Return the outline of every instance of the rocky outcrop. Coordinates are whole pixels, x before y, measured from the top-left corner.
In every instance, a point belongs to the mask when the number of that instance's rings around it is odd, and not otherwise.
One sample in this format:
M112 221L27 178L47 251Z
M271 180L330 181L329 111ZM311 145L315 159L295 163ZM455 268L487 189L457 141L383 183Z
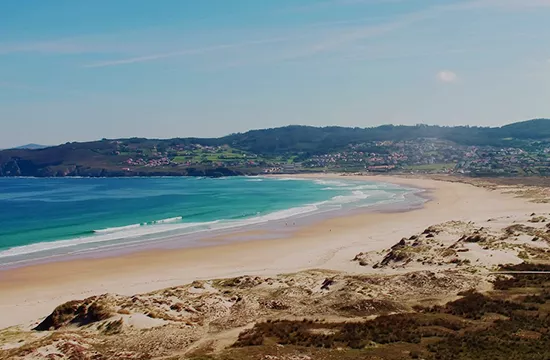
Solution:
M111 307L110 302L115 301L108 295L104 295L99 297L95 296L82 300L76 300L70 301L59 306L34 329L38 331L56 330L71 324L81 326L108 319L115 313Z

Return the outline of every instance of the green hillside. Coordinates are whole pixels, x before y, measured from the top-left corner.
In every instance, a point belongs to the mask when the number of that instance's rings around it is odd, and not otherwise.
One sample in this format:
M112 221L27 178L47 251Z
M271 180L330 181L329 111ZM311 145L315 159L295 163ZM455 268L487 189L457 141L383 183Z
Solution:
M216 176L261 173L267 168L286 168L293 164L300 164L303 170L317 170L321 168L337 170L367 169L374 166L385 166L389 169L425 170L453 168L449 164L468 169L472 164L468 154L474 151L480 160L473 165L487 164L482 155L488 153L493 162L481 171L529 175L532 168L535 174L546 174L546 147L550 138L550 119L536 119L493 128L460 126L456 127L431 126L427 125L405 126L386 125L370 128L291 126L238 133L219 138L190 138L158 139L133 138L127 139L105 139L98 141L65 144L41 149L15 149L0 151L0 176L126 176L187 175ZM531 164L527 169L523 166L501 168L502 160L508 159L512 163L521 157L520 164ZM512 150L502 149L521 149L517 154ZM535 155L526 158L526 153Z

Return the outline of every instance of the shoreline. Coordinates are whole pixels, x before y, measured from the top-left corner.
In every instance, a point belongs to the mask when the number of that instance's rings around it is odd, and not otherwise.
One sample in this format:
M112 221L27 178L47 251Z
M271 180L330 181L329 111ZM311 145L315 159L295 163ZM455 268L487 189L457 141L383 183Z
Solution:
M3 260L11 257L0 258L0 272L30 266L87 259L115 258L141 252L172 249L177 250L221 245L232 239L236 242L245 240L250 232L262 232L263 236L253 240L267 240L287 238L300 227L318 223L327 219L372 212L404 212L423 206L424 202L430 200L426 189L408 186L404 186L408 192L404 194L402 200L392 201L381 201L369 204L342 203L340 209L323 209L321 204L332 201L328 199L321 202L298 204L281 212L309 207L313 207L317 209L273 219L246 223L253 220L277 214L281 209L244 219L242 224L238 223L232 224L233 220L227 220L227 226L218 228L207 228L178 233L174 229L172 234L164 233L151 233L151 237L146 239L137 237L133 240L120 242L114 241L101 242L99 247L85 248L56 253L57 247L40 251L12 255L13 260ZM293 178L310 181L328 179L330 176L300 175L293 176L281 175L258 177L266 179L283 179ZM40 242L2 250L6 252L37 246L88 239L76 237L48 242ZM136 224L120 225L120 229L136 226ZM224 219L204 221L205 225L211 222L224 221ZM89 237L90 243L94 243L93 238ZM333 177L339 180L346 181L346 179ZM358 182L369 181L362 178ZM171 218L158 221L173 220ZM353 180L357 183L358 179L347 179ZM295 224L288 227L288 223ZM61 245L59 249L65 249Z
M353 214L325 219L299 228L287 237L278 239L256 239L263 234L251 233L248 240L197 248L152 250L112 258L86 259L29 266L0 272L0 292L7 295L0 298L0 328L21 324L34 324L38 319L47 315L58 305L66 301L83 298L104 293L115 293L123 295L132 295L206 279L232 277L246 274L271 276L316 268L362 274L368 273L387 274L397 270L379 270L361 267L350 261L358 252L382 250L394 244L401 238L422 230L434 224L452 220L477 220L517 212L531 211L544 205L528 203L523 199L466 184L425 179L379 176L356 176L345 176L345 179L384 182L426 189L426 194L432 198L420 208L402 212L373 212ZM315 174L310 177L321 178L343 178L336 174ZM308 177L302 173L295 177Z

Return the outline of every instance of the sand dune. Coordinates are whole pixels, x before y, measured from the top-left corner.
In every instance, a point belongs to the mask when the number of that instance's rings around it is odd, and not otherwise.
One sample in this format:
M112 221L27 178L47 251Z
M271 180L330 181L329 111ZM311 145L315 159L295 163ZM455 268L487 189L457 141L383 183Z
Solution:
M288 238L231 242L239 233L229 234L227 244L191 249L150 251L115 257L43 264L0 272L0 328L23 324L15 329L28 329L35 326L57 306L69 300L82 299L109 293L115 295L99 298L110 304L112 314L118 314L117 320L109 317L110 322L122 319L127 328L156 327L172 320L185 323L197 320L196 304L189 300L183 313L177 310L175 299L167 300L166 291L152 292L174 286L196 294L210 291L219 295L224 285L218 281L208 280L240 277L234 287L241 288L244 282L252 281L246 296L253 296L258 304L271 304L271 310L241 314L234 319L230 313L218 315L232 324L222 327L227 330L239 328L279 307L286 309L285 316L305 314L293 304L285 304L287 298L273 295L280 289L291 292L308 287L311 292L320 291L324 281L331 278L337 285L327 287L331 293L344 284L351 287L356 276L388 277L388 287L372 288L364 294L353 288L351 302L382 298L397 306L411 307L411 300L425 301L431 297L434 289L441 289L439 301L456 296L457 291L474 287L482 290L487 287L488 275L500 264L517 264L526 259L544 262L550 260L550 208L543 188L479 183L475 186L461 182L432 179L377 176L366 179L423 188L431 200L421 208L404 212L366 212L328 219L305 226L297 223ZM421 286L413 286L398 278L415 273L428 278ZM232 308L237 299L231 294L220 294L217 306ZM440 279L448 279L448 290L442 283L432 284L431 276ZM211 314L200 312L203 324L213 321ZM257 231L240 235L248 239L263 235ZM206 331L204 327L188 325L196 332ZM352 316L336 311L325 316ZM321 304L307 306L320 312ZM198 280L202 286L191 285L180 287ZM392 281L401 281L399 287L391 287ZM154 298L169 307L155 305ZM157 316L149 316L156 307ZM135 298L133 294L147 294Z

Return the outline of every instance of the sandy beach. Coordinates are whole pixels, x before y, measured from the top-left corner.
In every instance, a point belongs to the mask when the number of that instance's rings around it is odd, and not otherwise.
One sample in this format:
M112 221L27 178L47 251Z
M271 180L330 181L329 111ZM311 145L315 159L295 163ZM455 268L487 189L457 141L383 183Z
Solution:
M431 200L421 208L405 212L363 213L333 218L302 226L298 223L286 239L253 240L255 236L262 238L262 232L231 234L231 238L242 236L252 240L191 249L165 250L154 250L110 258L90 259L52 263L0 271L0 328L22 324L31 326L47 315L58 305L66 301L106 293L131 295L188 283L195 280L232 277L246 274L270 276L310 269L324 269L357 273L398 273L400 269L375 269L361 266L351 260L359 252L371 252L386 249L403 238L419 232L432 225L452 221L484 223L492 219L502 219L502 227L529 213L550 213L550 204L534 203L525 198L519 198L513 194L457 182L440 181L431 179L379 176L350 176L349 179L387 182L426 189ZM507 258L500 259L492 258L493 263L506 262ZM335 175L310 175L314 177L339 177Z

